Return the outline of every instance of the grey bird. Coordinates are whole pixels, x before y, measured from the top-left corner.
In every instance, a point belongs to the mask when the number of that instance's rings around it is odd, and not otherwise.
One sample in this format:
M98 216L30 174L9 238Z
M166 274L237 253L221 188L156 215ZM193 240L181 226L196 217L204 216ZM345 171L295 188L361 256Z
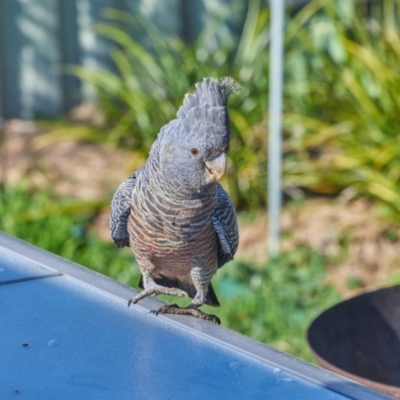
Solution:
M230 125L227 107L228 96L241 88L232 78L226 77L221 79L206 78L196 85L195 93L186 95L176 118L163 127L152 147L146 164L120 185L112 200L110 224L111 236L117 247L130 246L139 265L142 275L139 286L145 289L129 300L128 306L148 296L164 294L193 298L192 303L187 307L182 308L174 304L161 307L155 313L185 314L220 323L219 317L202 312L199 307L205 304L217 307L219 303L210 281L218 269L232 259L237 250L239 237L236 213L230 198L218 181L225 172L230 136Z

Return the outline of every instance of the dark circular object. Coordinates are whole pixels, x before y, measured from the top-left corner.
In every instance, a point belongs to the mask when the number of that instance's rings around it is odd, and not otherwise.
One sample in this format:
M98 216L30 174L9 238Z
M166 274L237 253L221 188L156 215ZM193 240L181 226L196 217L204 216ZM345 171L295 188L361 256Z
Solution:
M196 148L192 148L191 150L191 154L194 156L198 156L199 152L200 151Z
M400 399L400 285L363 294L342 302L325 311L316 318L310 326L307 335L309 345L316 359L321 366L357 381L365 385Z

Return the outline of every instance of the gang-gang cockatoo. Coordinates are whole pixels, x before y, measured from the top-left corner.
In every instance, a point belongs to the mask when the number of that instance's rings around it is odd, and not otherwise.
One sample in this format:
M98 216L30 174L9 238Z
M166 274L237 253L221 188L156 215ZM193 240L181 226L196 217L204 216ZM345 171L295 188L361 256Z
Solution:
M211 279L218 269L233 258L238 246L238 228L235 210L227 194L218 181L225 172L230 135L227 101L229 95L240 89L232 78L226 77L221 79L206 78L196 85L196 92L186 95L176 118L163 127L152 147L146 164L120 185L112 200L110 226L113 242L119 247L130 246L139 265L142 275L140 285L145 290L129 300L128 306L148 296L164 294L193 298L192 303L183 309L175 304L161 307L156 313L187 314L219 323L218 317L204 313L198 308L204 304L219 306L218 300L211 284Z

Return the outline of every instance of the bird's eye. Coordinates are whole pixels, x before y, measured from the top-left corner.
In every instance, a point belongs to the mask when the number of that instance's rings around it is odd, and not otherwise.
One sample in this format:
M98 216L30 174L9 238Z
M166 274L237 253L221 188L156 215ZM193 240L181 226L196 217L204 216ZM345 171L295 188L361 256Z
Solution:
M199 152L200 151L196 148L192 148L190 151L193 156L198 156Z

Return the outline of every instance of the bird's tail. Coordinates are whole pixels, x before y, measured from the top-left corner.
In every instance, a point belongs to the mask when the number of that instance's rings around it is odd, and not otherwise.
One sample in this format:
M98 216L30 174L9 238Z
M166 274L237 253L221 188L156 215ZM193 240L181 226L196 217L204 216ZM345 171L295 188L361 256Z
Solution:
M165 287L178 288L186 292L190 298L194 298L197 292L195 286L190 284L186 284L181 282L177 280L173 280L166 277L156 278L153 277L154 281L158 284ZM207 293L206 300L205 304L215 307L221 306L218 300L215 292L212 286L211 282L210 282ZM143 283L143 279L141 276L138 286L143 289L144 288Z

